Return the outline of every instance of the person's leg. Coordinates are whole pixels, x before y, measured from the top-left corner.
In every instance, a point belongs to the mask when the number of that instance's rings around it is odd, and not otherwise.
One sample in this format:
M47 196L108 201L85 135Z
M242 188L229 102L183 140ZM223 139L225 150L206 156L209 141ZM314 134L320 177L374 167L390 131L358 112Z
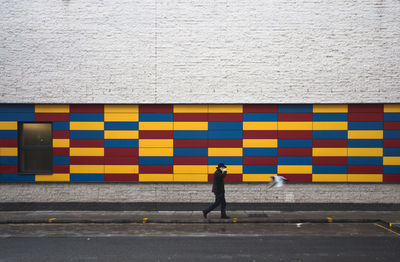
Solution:
M219 195L215 195L215 202L208 207L208 208L203 211L207 214L217 207L221 202L221 198L220 195L222 194L217 194Z
M225 196L226 195L222 194L221 201L221 217L226 217L226 203Z

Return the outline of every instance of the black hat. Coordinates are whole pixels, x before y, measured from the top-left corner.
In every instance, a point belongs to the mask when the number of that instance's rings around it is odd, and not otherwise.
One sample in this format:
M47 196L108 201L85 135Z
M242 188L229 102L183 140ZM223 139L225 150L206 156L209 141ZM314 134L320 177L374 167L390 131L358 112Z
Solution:
M226 167L223 163L219 163L218 166L219 169L221 167L226 168Z

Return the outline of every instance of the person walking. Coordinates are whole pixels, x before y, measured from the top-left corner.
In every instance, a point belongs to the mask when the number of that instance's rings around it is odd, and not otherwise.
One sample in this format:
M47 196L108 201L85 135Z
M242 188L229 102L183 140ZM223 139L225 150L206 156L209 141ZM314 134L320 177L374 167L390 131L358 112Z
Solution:
M225 198L224 179L227 174L226 167L223 163L219 163L217 169L214 174L213 184L212 191L214 193L215 197L215 202L212 204L206 209L202 211L204 216L202 217L207 218L207 214L220 205L221 205L221 218L226 219L231 218L226 215L226 202Z

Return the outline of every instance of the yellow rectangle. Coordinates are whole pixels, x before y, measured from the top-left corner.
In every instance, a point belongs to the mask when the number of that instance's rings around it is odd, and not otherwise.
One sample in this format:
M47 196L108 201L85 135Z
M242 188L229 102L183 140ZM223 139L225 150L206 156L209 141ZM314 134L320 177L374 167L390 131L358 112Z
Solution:
M173 148L139 148L139 156L173 156Z
M313 122L287 122L281 121L283 122L278 122L278 130L312 130L313 126Z
M383 182L383 175L381 174L348 174L348 182Z
M347 174L312 174L312 181L315 182L347 182Z
M138 172L138 165L105 165L105 173L108 174L137 174Z
M104 165L70 165L70 171L71 175L72 173L93 174L103 174L105 170L104 167Z
M68 113L70 112L70 108L69 105L35 105L35 112L38 113Z
M243 130L277 130L278 128L278 123L276 122L243 122Z
M174 170L174 174L207 174L208 168L208 166L206 165L174 165L173 170Z
M383 165L400 165L400 158L399 156L397 157L383 157Z
M139 148L172 148L173 146L173 139L140 139L139 142Z
M70 174L54 174L50 175L35 175L35 181L37 182L54 181L54 182L58 181L62 182L60 181L66 182L70 181Z
M400 112L400 104L385 104L384 107L384 112L391 112L396 113Z
M348 148L348 156L383 156L383 149L381 148Z
M381 130L376 130L378 131L372 130L349 130L348 133L348 139L383 139L383 131Z
M139 130L173 130L173 122L139 122Z
M207 182L208 180L208 174L174 174L174 181L177 182Z
M17 122L15 121L0 121L0 130L17 130L18 128Z
M208 113L208 105L174 105L174 113Z
M138 122L139 118L139 114L137 113L105 113L104 116L104 121L109 122Z
M312 165L278 165L278 174L311 174L312 172Z
M277 139L243 139L243 148L276 148L278 144Z
M104 133L104 138L107 139L138 139L138 131L136 130L129 130L125 131L117 130L105 130Z
M208 122L174 122L174 130L208 130Z
M209 105L209 113L242 113L243 111L243 105Z
M316 113L347 113L348 111L348 105L344 105L328 104L324 104L316 105L317 104L313 105L313 112Z
M242 148L208 148L208 156L241 156L243 155L243 151Z
M139 112L139 108L138 105L105 105L104 108L104 112L107 113L137 113Z
M70 140L68 139L53 139L53 148L66 148L70 147Z
M70 156L104 156L104 148L70 148Z
M271 180L270 176L274 176L277 174L243 174L243 179L242 177L243 182L269 182Z
M142 182L172 182L174 179L174 175L172 174L139 174L139 181Z
M229 165L229 163L224 163L227 167L227 171L228 175L231 174L242 174L243 172L243 166L241 165ZM216 166L218 165L209 165L208 168L208 172L209 174L213 174L216 170Z
M5 147L1 147L3 148L0 148L0 156L18 156L18 148Z
M314 148L312 149L313 153L313 156L347 156L348 153L347 148Z
M313 122L313 130L347 130L348 128L348 122L326 122L322 121L324 122Z
M70 130L104 130L104 122L72 122L74 121L70 122Z

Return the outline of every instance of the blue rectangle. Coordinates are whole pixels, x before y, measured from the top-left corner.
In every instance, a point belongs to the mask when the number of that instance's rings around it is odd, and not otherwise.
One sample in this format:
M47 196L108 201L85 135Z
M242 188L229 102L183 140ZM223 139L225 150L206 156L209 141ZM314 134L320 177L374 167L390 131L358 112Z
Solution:
M1 104L0 107L0 112L11 113L9 112L20 113L34 113L35 111L35 106L32 104Z
M348 122L348 130L383 130L383 122Z
M16 130L0 130L0 139L14 139L18 138L18 131Z
M229 169L229 165L242 165L242 157L232 157L218 156L216 157L208 157L208 165L217 165L220 163L224 163Z
M53 130L68 130L70 129L70 125L69 122L53 122Z
M278 165L312 165L312 157L279 157L277 158L278 162Z
M349 139L348 142L348 147L351 148L379 148L383 147L383 140L381 139Z
M139 165L173 165L173 157L139 157Z
M100 122L104 121L104 114L102 113L70 113L70 121L100 121Z
M348 116L347 113L313 113L313 121L346 121L348 120Z
M384 130L383 135L384 139L400 139L400 130Z
M105 130L138 130L138 122L105 122L104 124Z
M243 174L276 174L277 172L277 166L275 165L243 165Z
M174 156L208 156L208 148L174 148Z
M70 139L104 139L104 131L100 130L71 130L70 133Z
M347 174L347 165L314 165L313 168L313 174Z
M33 113L17 113L12 112L8 113L0 113L0 121L34 121L35 119L35 114Z
M139 144L138 139L105 139L104 142L104 147L107 148L138 148Z
M242 130L243 128L243 122L208 122L208 130Z
M35 180L35 175L28 175L10 174L0 174L0 182L34 182Z
M384 121L400 121L400 113L384 113Z
M392 166L386 165L384 166L383 167L383 174L399 174L400 176L400 165L394 166L394 165Z
M313 146L312 139L278 139L278 147L281 148L312 148Z
M243 131L242 131L236 130L238 131L208 131L208 138L211 139L242 139L243 137Z
M69 165L70 163L70 157L68 156L53 156L53 165Z
M70 182L104 182L104 174L70 174Z
M383 148L383 155L386 156L400 156L400 148Z
M243 148L243 156L277 156L277 148Z
M383 157L348 157L348 165L383 165Z
M243 113L243 121L278 121L278 114L276 113Z
M281 113L312 113L313 111L313 105L301 104L282 104L278 105L278 112Z
M324 130L322 131L313 131L313 139L347 139L348 137L348 133L346 130L340 131L334 131Z
M17 165L18 163L18 157L14 156L0 156L0 165Z
M208 137L208 131L173 131L173 135L174 139L207 139Z
M139 113L139 121L140 121L147 122L145 121L152 122L173 122L173 113Z

